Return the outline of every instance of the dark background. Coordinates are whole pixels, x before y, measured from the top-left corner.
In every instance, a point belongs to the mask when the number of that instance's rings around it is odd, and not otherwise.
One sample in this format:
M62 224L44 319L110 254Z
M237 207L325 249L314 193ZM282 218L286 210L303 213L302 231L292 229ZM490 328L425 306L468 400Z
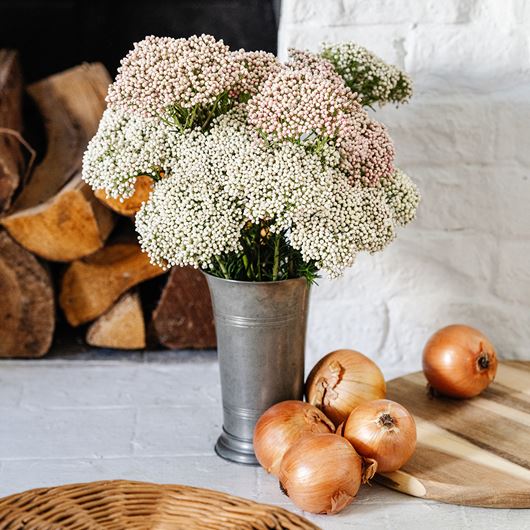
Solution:
M224 40L233 49L276 51L277 17L279 10L279 0L86 0L0 0L0 47L14 48L20 51L26 81L31 82L85 61L102 61L113 76L121 58L132 48L132 43L152 34L160 36L187 37L196 34L207 33Z

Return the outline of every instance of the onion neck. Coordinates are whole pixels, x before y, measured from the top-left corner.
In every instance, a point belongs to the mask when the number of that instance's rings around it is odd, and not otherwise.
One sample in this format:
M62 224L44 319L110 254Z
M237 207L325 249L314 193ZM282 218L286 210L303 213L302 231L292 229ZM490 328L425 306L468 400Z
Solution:
M486 370L489 368L490 362L489 354L486 352L482 350L479 357L477 361L478 366L480 370Z
M395 426L394 420L390 414L388 413L384 413L379 416L378 422L382 427L391 428Z

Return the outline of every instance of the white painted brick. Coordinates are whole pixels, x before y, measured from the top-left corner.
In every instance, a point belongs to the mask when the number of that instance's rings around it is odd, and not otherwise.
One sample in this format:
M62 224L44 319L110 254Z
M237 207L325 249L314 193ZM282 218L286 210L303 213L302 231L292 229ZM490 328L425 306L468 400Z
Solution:
M337 24L383 24L410 23L464 23L471 20L471 16L477 0L445 0L441 2L437 0L401 0L397 2L393 0L343 0L344 6L341 18L337 20ZM301 4L303 2L293 2Z
M343 18L344 12L344 8L342 0L309 0L305 1L291 0L284 0L282 3L282 9L281 16L282 22L289 23L301 23L306 22L313 23L317 20L322 25L328 24L332 25Z
M156 457L115 457L100 459L69 459L59 458L40 460L18 460L4 461L0 474L0 496L35 487L47 487L67 483L122 479L171 484L183 484L213 489L248 498L256 498L257 493L256 482L257 468L231 464L212 454L208 456ZM281 493L277 496L281 499Z
M322 300L312 303L310 315L308 322L308 331L306 369L308 373L317 361L326 354L337 349L354 349L363 353L375 361L380 363L389 317L387 307L383 300L371 300L369 304L364 297L356 297L352 292L352 297L348 299L336 300Z
M415 229L409 229L383 253L374 256L360 255L354 267L338 280L321 280L319 286L313 289L308 332L308 370L325 353L339 347L349 347L360 350L379 363L388 377L419 369L419 355L426 340L434 329L469 316L470 307L474 304L497 303L490 291L498 266L498 240L491 234L478 234L472 231L456 232L425 232ZM511 344L517 347L517 354L521 356L530 334L529 328L518 330L517 342ZM513 304L506 304L499 300L503 317L516 309ZM490 320L479 320L479 324L490 325Z
M441 2L434 0L401 0L397 2L393 0L283 0L282 5L282 18L284 22L291 24L329 25L335 27L345 25L381 24L416 23L442 23L446 24L457 23L465 23L471 21L476 8L477 0L445 0Z
M454 291L449 297L439 290L433 293L396 296L391 298L388 303L391 316L389 333L386 349L400 352L402 362L410 369L415 365L417 371L421 368L421 355L423 347L429 336L441 327L453 323L463 323L476 327L484 332L496 347L501 358L508 359L528 359L528 350L527 345L530 338L530 314L524 311L522 305L506 303L495 297L486 295L459 296Z
M513 236L530 237L530 209L528 205L530 194L530 185L529 170L518 166L475 166L456 165L447 167L412 167L408 172L414 177L422 192L422 200L414 226L419 229L452 231L455 238L459 237L457 232L469 229L478 233L483 232L494 234L500 238ZM456 179L452 181L444 180L449 177Z
M413 74L424 71L436 72L437 75L454 77L459 76L485 77L494 75L500 77L510 73L527 69L529 65L525 32L510 28L502 32L494 20L488 18L488 23L465 26L453 25L440 25L435 28L429 25L420 25L413 29L408 40L408 52L405 62L405 68Z
M23 393L23 383L12 376L17 372L11 367L6 366L3 370L0 371L0 389L2 389L0 404L0 416L2 407L16 406L20 403Z
M468 164L490 164L492 168L499 163L507 163L518 162L530 166L530 145L528 141L527 130L530 126L530 91L525 93L519 88L506 90L494 97L487 94L420 94L408 104L399 108L388 106L374 113L374 117L386 125L396 145L398 162L405 165L420 163L450 167L456 162Z
M523 305L530 305L530 241L508 240L504 240L499 243L498 255L499 259L499 265L498 272L494 286L495 293L500 297L508 300L518 302Z
M299 49L305 49L317 52L322 42L331 42L354 41L370 49L390 63L403 66L405 57L404 42L410 30L410 25L389 25L385 26L373 25L325 26L306 26L303 31L298 31L298 25L281 22L278 44L278 54L281 59L287 59L287 48L292 47Z
M0 429L0 446L4 450L0 455L0 497L36 487L48 487L62 484L117 479L137 480L158 483L183 484L223 491L230 494L284 507L296 513L301 513L279 489L277 479L267 474L261 468L231 464L215 456L211 447L203 454L197 455L182 432L167 425L172 417L193 436L201 434L205 440L215 438L219 427L215 419L215 407L203 393L199 395L194 415L189 407L173 407L174 417L166 405L152 406L146 393L146 403L138 402L138 410L120 407L122 396L119 392L109 394L107 406L123 415L126 410L137 412L136 437L131 438L131 431L118 416L109 417L107 408L88 409L78 406L67 412L77 416L77 436L71 436L72 429L57 429L58 414L65 414L64 410L47 410L42 419L26 416L26 410L15 404L2 407L2 420L9 424L9 432ZM358 526L371 529L407 528L411 530L424 528L427 518L431 529L487 527L496 530L507 528L524 528L527 516L520 510L495 510L495 514L483 509L448 505L404 495L375 484L361 488L354 502L340 514L332 517L303 514L325 530L346 530ZM51 362L7 362L1 370L23 374L16 379L25 387L32 384L36 372L41 380L56 381L56 368ZM207 363L199 362L193 367L175 362L149 366L154 372L171 373L176 377L184 367L190 385L207 391L209 383L203 376L203 372L215 369L214 361ZM86 364L75 361L62 364L63 390L70 398L81 391L80 385L93 385L92 375L83 370ZM128 387L130 363L107 363L105 368L119 389ZM139 439L138 435L147 435L151 451L159 454L132 455L128 449L131 440ZM136 382L142 389L156 381L145 365L137 364L138 372ZM7 403L8 387L0 385L0 403ZM406 367L404 362L390 370L385 364L385 373L396 373ZM12 420L23 414L32 426ZM99 449L94 452L94 440L97 435ZM173 441L164 446L162 439L170 440L173 436ZM119 446L123 450L118 454L112 454ZM48 432L56 430L54 438ZM171 450L173 455L161 454Z

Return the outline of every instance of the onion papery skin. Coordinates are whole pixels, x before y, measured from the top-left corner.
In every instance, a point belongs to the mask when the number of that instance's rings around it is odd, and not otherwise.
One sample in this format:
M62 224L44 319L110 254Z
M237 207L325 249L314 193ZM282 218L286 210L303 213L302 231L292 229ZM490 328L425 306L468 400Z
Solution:
M337 426L346 420L353 409L359 404L368 401L386 397L386 386L383 374L376 364L370 359L361 353L354 350L343 349L329 353L316 364L308 376L305 389L307 401L316 406Z
M375 460L377 464L377 472L389 472L398 470L408 461L415 451L417 437L415 421L411 414L401 404L385 399L363 403L353 410L343 428L343 435L362 457Z
M481 393L494 379L497 369L497 355L494 347L484 334L474 328L465 325L455 324L443 328L436 332L428 341L423 352L423 372L432 389L445 396L460 399L473 397Z
M309 434L304 436L285 453L280 469L280 487L298 507L306 511L319 514L330 514L337 513L350 504L357 493L363 479L362 459L347 440L335 434Z
M301 401L290 400L273 405L259 419L255 427L253 440L255 454L260 464L271 474L278 476L280 471L280 465L285 452L305 434L310 433L334 433L334 424L317 407Z

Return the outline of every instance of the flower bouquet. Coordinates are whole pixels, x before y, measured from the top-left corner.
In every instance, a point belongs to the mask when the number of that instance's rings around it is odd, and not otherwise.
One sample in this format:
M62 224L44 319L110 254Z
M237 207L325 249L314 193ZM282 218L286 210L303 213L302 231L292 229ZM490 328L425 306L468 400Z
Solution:
M107 96L108 108L84 156L83 177L92 187L105 190L110 197L128 198L134 193L136 177L146 174L155 181L153 192L136 216L136 227L143 250L158 264L166 267L190 265L222 278L247 281L271 281L302 277L312 281L321 269L334 278L352 264L358 251L379 252L395 238L397 228L413 219L418 202L418 191L406 174L394 167L394 148L385 128L367 113L366 106L405 102L411 95L410 78L360 47L352 44L325 46L319 55L290 49L290 60L283 65L271 53L232 51L222 42L206 35L184 39L149 37L138 43L124 59Z
M225 411L225 434L234 438L223 443L235 452L251 454L252 427L260 414L274 402L301 396L303 380L303 354L308 285L323 271L332 278L340 275L361 251L378 252L395 239L397 227L412 221L419 201L418 190L406 174L394 166L394 148L385 128L366 111L369 106L406 102L411 95L411 80L402 72L356 44L324 45L318 54L290 49L288 62L282 64L272 53L235 51L207 34L183 39L147 36L124 58L107 96L108 107L84 156L83 177L94 189L104 189L109 197L126 199L134 194L137 177L148 176L153 180L153 190L134 218L141 247L161 267L194 266L206 273L213 297L221 365ZM259 375L264 392L257 393L248 380Z

